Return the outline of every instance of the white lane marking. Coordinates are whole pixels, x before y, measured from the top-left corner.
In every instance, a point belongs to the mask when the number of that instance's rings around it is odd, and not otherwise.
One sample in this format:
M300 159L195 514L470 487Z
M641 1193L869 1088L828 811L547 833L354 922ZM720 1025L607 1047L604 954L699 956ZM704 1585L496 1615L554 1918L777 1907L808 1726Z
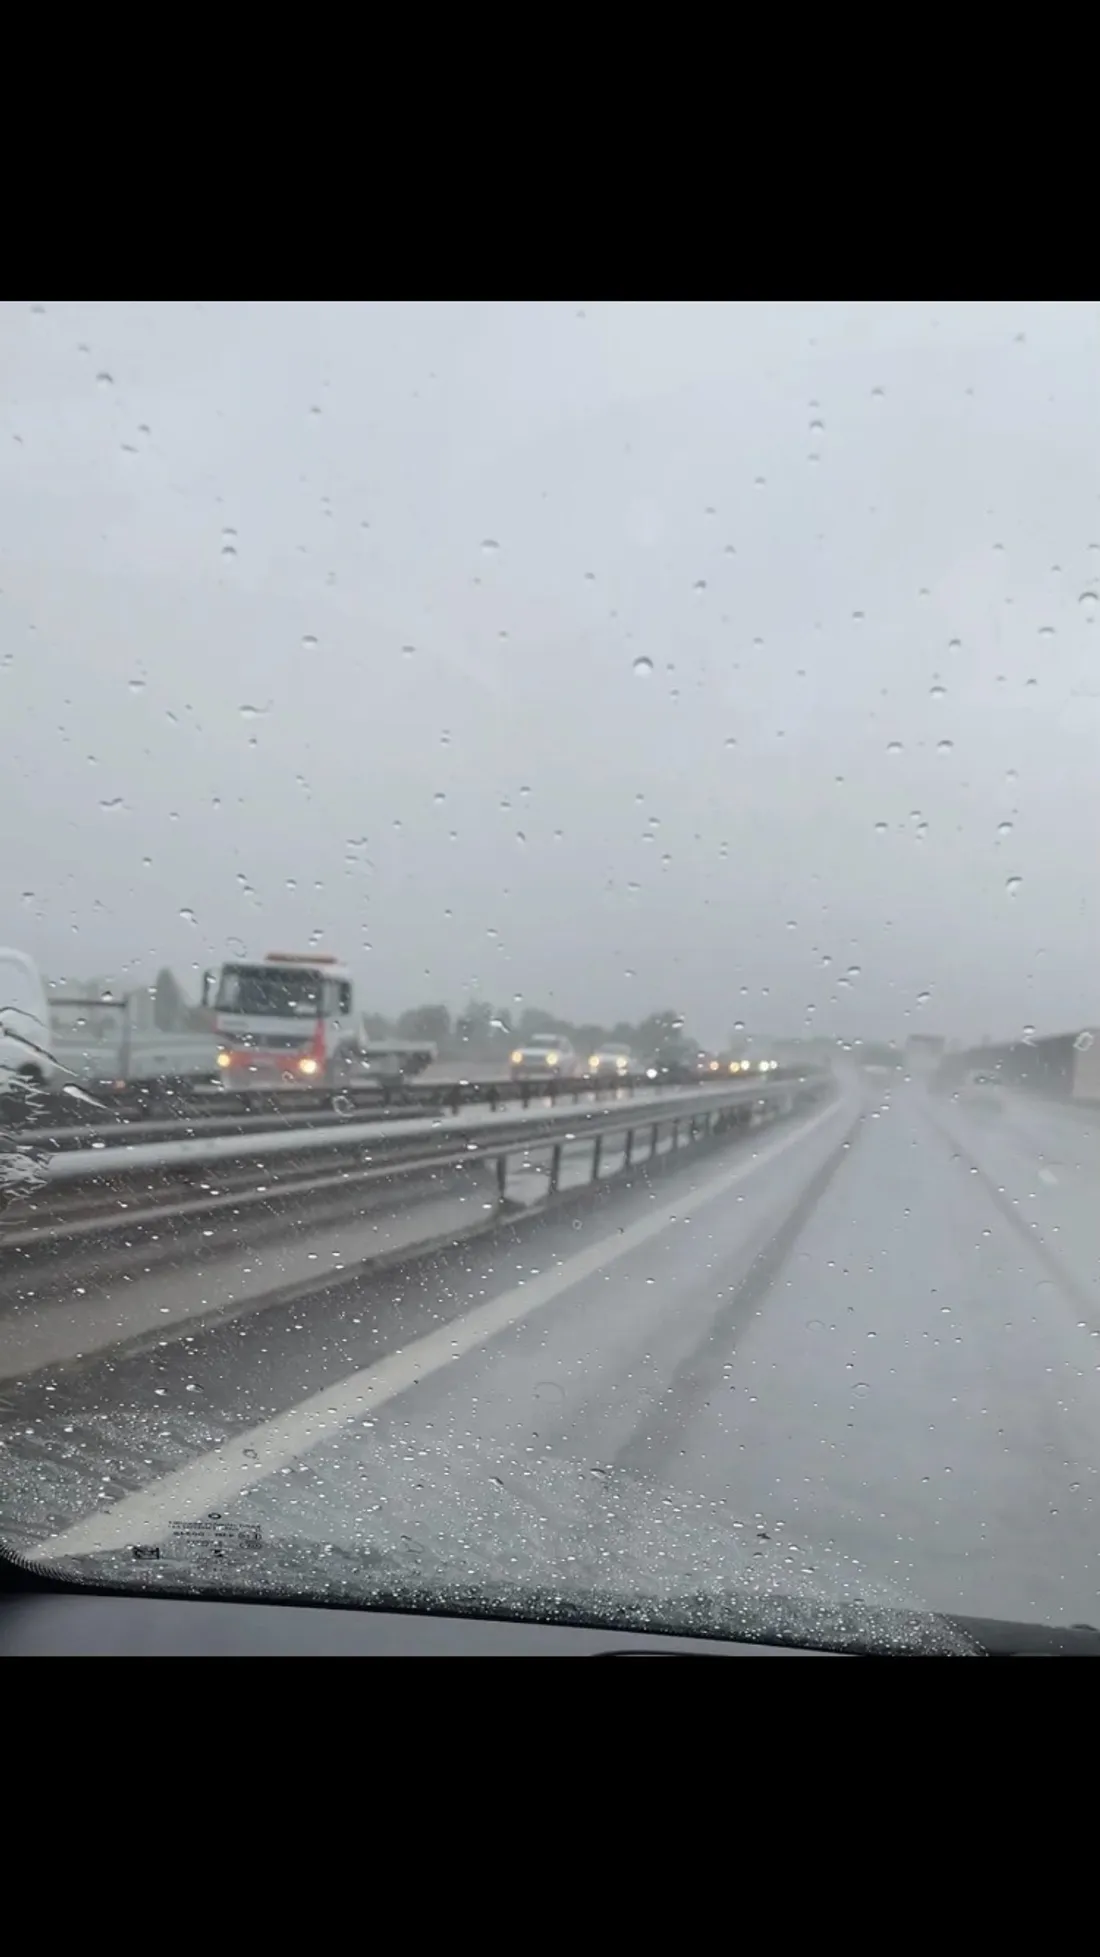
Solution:
M697 1210L792 1149L828 1122L853 1118L852 1104L842 1097L772 1145L605 1240L386 1357L337 1384L307 1397L290 1410L245 1432L186 1467L173 1472L43 1543L32 1554L43 1561L90 1554L163 1539L172 1523L226 1507L230 1501L293 1462L312 1447L335 1437L341 1429L507 1330L576 1285L662 1234L671 1223Z

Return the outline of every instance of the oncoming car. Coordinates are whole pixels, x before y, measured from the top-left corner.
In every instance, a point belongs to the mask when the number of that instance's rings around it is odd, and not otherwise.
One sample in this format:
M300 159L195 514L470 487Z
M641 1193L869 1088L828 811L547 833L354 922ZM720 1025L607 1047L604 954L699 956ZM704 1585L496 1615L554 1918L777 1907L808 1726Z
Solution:
M512 1078L573 1078L580 1070L579 1062L570 1041L563 1035L555 1033L534 1035L511 1053L510 1063Z
M600 1047L588 1057L586 1074L602 1078L629 1077L639 1072L640 1067L627 1046L620 1044L608 1044Z

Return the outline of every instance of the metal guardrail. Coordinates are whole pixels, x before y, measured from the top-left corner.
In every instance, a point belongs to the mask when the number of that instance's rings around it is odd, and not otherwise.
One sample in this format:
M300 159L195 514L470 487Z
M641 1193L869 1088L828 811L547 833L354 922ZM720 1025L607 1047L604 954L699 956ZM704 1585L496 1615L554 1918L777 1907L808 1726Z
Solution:
M755 1091L765 1080L770 1088L802 1079L808 1070L788 1067L757 1077L656 1081L645 1074L634 1076L431 1081L371 1079L341 1089L303 1087L226 1089L173 1078L97 1086L93 1097L25 1090L4 1126L29 1140L66 1150L86 1142L128 1147L135 1139L248 1133L278 1122L304 1130L345 1125L356 1116L408 1120L435 1110L457 1116L463 1109L483 1106L494 1111L516 1104L525 1110L537 1103L573 1105L689 1089L710 1094L735 1084L742 1091Z
M36 1156L43 1168L41 1184L8 1207L0 1224L0 1247L24 1249L73 1237L133 1232L145 1225L190 1221L263 1203L274 1205L344 1194L352 1199L358 1186L385 1178L410 1177L460 1163L495 1164L499 1193L506 1196L509 1158L550 1148L549 1194L558 1190L565 1151L590 1146L593 1179L598 1177L607 1140L623 1136L624 1167L653 1158L670 1139L672 1147L748 1123L756 1112L789 1113L823 1094L832 1076L817 1071L789 1080L748 1081L634 1097L628 1104L531 1110L498 1117L485 1107L462 1119L339 1124L339 1129L295 1130L137 1142L121 1147L74 1148L44 1159L36 1141Z

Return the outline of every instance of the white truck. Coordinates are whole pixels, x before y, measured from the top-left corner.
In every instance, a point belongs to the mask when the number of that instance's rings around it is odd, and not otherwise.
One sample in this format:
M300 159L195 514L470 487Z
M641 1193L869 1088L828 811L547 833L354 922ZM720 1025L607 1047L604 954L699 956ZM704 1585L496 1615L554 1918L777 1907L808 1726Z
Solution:
M34 961L26 954L16 949L0 948L0 1091L13 1075L29 1085L52 1086L66 1073L52 1057L49 1010L44 983Z
M327 955L272 952L261 961L232 961L204 975L203 999L214 1014L219 1077L227 1088L339 1088L363 1083L371 1076L405 1077L423 1070L437 1055L432 1043L367 1041L356 1007L352 976L347 966Z

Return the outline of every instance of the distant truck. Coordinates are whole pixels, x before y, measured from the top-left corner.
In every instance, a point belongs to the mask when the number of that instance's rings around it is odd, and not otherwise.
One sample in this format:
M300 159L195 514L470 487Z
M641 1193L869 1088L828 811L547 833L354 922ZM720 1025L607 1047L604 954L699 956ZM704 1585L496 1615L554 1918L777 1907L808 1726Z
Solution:
M368 1041L357 1011L351 970L330 956L273 952L260 962L232 961L204 974L203 1003L214 1012L218 1073L225 1086L281 1089L292 1086L335 1089L364 1082L369 1077L405 1077L420 1072L436 1058L436 1047L430 1042Z

